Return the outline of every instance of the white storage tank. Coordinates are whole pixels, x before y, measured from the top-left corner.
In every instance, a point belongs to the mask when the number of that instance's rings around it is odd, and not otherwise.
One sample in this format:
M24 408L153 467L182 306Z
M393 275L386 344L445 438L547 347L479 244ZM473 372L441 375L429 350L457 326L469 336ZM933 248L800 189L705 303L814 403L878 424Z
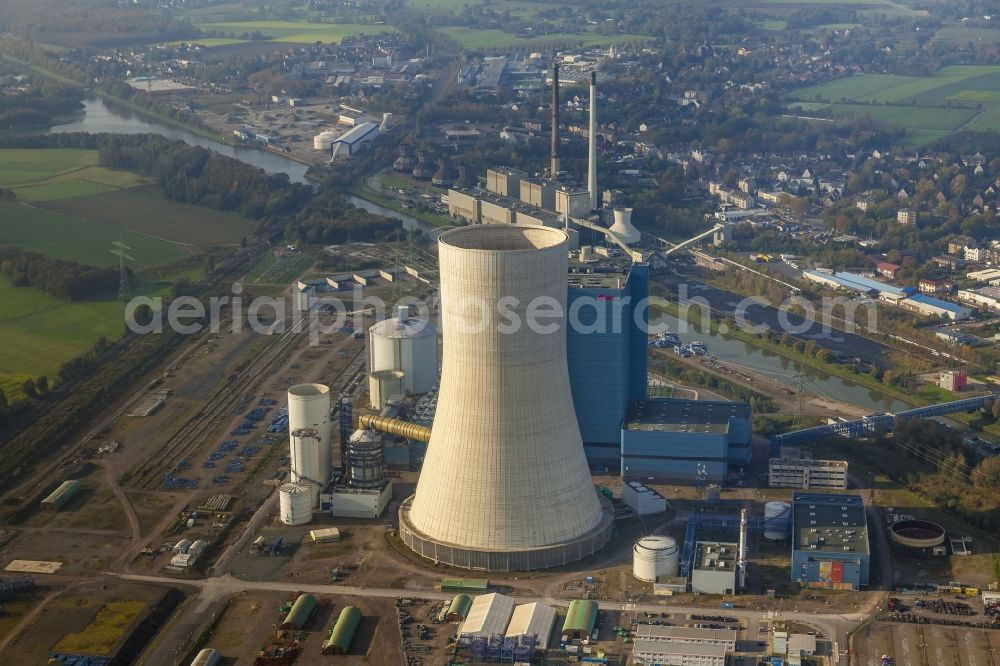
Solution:
M369 374L369 385L370 401L373 408L382 410L391 397L405 393L404 385L405 373L400 370L380 370Z
M678 576L680 552L675 539L667 536L648 536L639 539L635 544L633 550L633 574L637 579L655 583L660 577L674 577Z
M308 429L300 429L292 432L290 436L290 480L294 483L300 482L309 484L312 489L311 504L312 508L318 506L318 498L324 484L322 477L329 476L329 468L324 474L322 447L317 430Z
M329 483L331 470L330 414L331 410L330 391L328 386L316 383L294 385L287 390L289 434L303 429L315 431L315 436L318 440L319 450L318 462L315 467L311 467L304 471L304 475L308 475L311 480L324 487Z
M770 501L765 504L764 516L765 520L765 529L763 535L765 539L773 541L784 541L790 539L791 527L791 514L792 508L789 503L781 501Z
M314 149L318 150L329 151L337 135L333 130L325 130L324 131L315 136L313 140Z
M312 491L311 484L303 482L283 484L279 489L279 520L286 525L300 525L309 523L312 519L312 508L311 503Z
M377 322L368 329L368 375L387 370L402 371L402 391L410 395L426 393L438 382L438 352L437 329L431 322L409 316L407 307L398 308L396 317Z

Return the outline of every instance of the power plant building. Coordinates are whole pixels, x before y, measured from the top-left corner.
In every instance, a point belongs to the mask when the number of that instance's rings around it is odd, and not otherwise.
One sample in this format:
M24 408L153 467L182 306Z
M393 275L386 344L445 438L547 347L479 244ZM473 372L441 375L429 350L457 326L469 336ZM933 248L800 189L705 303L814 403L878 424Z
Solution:
M712 542L699 542L695 546L694 563L691 575L691 592L698 594L707 594L728 595L738 593L736 564L738 549L738 544L734 543Z
M678 480L693 480L699 475L701 466L708 481L725 481L730 466L742 467L750 463L751 413L748 403L721 401L697 401L681 399L651 399L631 402L621 432L621 474L628 476L647 476Z
M647 358L646 313L640 310L637 317L637 307L648 295L648 265L633 265L623 269L601 271L575 267L570 274L568 299L570 319L567 335L567 350L573 401L584 446L591 468L616 472L621 469L622 426L630 401L642 401L647 397Z
M809 493L799 492L793 496L793 544L791 568L791 579L809 587L856 590L869 584L870 551L866 515L862 497L857 495L844 495Z

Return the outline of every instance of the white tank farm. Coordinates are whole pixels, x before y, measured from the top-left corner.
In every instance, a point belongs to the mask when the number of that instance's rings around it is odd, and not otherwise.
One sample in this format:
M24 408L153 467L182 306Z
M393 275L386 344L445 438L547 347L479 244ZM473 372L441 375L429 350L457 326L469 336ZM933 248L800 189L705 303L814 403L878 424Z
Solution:
M290 436L290 480L294 483L299 482L308 483L313 489L311 504L312 508L318 506L319 493L324 485L320 478L324 475L322 447L317 431L310 429L300 429L292 432Z
M680 552L675 539L667 536L648 536L638 539L633 548L633 574L635 578L648 582L656 582L659 578L668 577L674 577L678 576Z
M409 395L427 393L438 381L438 342L437 329L431 322L408 315L406 308L400 308L395 317L375 323L368 329L368 376L387 370L402 371L401 383L403 391Z
M330 413L331 409L330 391L328 386L316 383L296 384L287 390L289 434L303 429L315 431L319 444L319 458L317 466L309 469L309 478L325 488L330 479L331 467Z
M312 508L311 504L312 490L309 483L300 482L283 484L279 489L279 520L286 525L303 525L312 521Z
M781 501L770 501L765 504L764 516L765 520L765 529L763 535L765 539L772 541L784 541L790 539L791 525L791 514L792 508L789 503Z

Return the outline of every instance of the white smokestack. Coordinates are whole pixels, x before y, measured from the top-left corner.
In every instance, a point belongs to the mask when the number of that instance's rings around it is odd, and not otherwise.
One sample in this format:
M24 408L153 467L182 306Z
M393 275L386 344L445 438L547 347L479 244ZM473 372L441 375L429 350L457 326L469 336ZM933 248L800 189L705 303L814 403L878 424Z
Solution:
M627 243L634 243L640 240L641 234L631 223L632 208L613 208L613 214L614 222L610 231Z
M597 170L596 138L597 122L596 115L597 111L596 86L596 72L591 72L590 95L589 139L588 187L590 198L590 209L595 211L598 207Z

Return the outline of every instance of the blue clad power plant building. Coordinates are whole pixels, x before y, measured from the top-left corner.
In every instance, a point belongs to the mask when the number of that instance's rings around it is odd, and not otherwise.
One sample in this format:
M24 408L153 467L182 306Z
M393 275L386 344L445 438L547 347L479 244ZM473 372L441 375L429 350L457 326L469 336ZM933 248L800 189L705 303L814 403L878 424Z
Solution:
M737 402L684 400L668 398L648 399L647 328L648 265L633 264L622 267L581 265L571 267L569 281L567 350L572 396L587 458L594 471L680 480L694 479L701 464L709 481L725 480L729 468L746 466L750 459L751 419L749 404Z

